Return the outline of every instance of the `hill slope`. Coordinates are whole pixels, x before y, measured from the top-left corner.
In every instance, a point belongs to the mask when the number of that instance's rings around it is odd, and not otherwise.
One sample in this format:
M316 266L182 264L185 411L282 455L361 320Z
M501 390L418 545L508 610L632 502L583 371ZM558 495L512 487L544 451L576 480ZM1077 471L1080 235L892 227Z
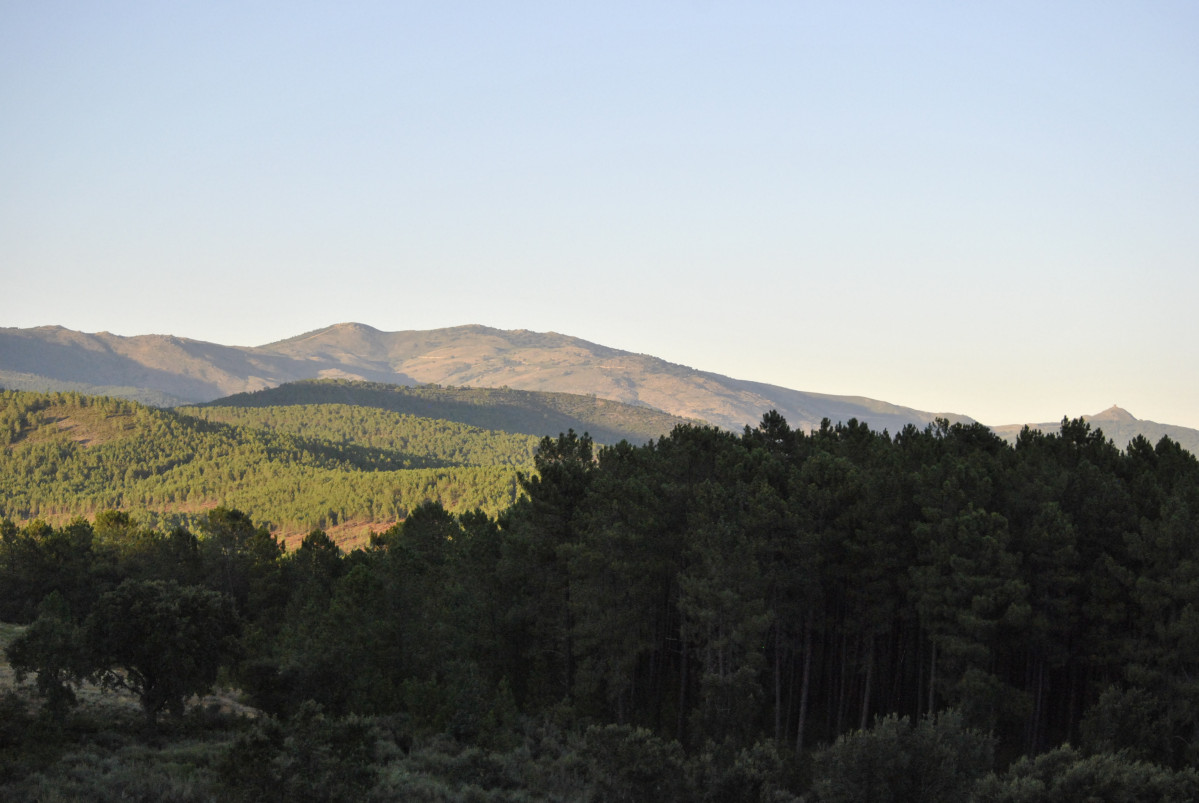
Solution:
M384 529L422 501L437 500L452 512L482 508L493 515L511 504L517 493L516 472L531 469L537 437L490 432L452 422L418 418L388 411L332 405L280 408L208 408L232 417L228 424L121 400L66 393L40 394L7 390L0 393L0 518L61 520L110 508L187 518L221 503L249 511L275 525L283 536L301 536L313 527L336 528Z
M461 388L434 386L407 387L348 380L309 380L249 393L237 394L210 402L195 409L200 411L223 407L254 407L338 404L379 409L412 416L456 422L481 429L536 436L555 436L570 429L589 433L596 443L611 444L624 440L640 443L666 435L678 425L697 422L667 414L652 408L634 406L583 395L515 390L508 388Z
M186 402L202 402L237 393L259 390L302 379L343 378L401 385L434 384L574 393L655 408L676 416L706 421L733 430L757 423L765 412L776 408L794 428L813 428L825 417L836 422L856 418L876 428L896 430L909 422L922 427L939 416L966 423L967 416L926 412L860 397L809 393L705 372L652 357L614 349L561 334L502 330L474 325L424 331L383 332L361 324L345 322L261 347L232 347L161 335L122 337L106 333L86 334L57 327L0 330L0 383L10 388L71 389L70 383L162 393Z
M0 329L0 382L10 389L47 390L81 390L69 385L80 382L90 387L129 388L157 391L185 402L205 401L233 393L269 387L284 381L318 376L323 366L293 366L294 360L252 348L230 347L170 336L154 335L123 337L104 332L92 335L54 326L26 329ZM28 386L31 381L63 383L53 388Z

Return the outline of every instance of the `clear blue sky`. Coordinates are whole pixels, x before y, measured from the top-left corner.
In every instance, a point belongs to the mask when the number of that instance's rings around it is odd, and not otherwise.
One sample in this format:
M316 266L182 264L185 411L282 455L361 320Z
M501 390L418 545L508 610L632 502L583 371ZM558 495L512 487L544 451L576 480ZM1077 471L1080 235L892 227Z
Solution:
M259 345L336 322L358 321L389 331L474 323L564 333L712 371L817 392L864 395L927 410L961 412L992 424L1061 419L1119 404L1141 418L1199 427L1199 4L1191 2L816 3L100 2L0 1L0 326L52 325L127 335L165 333L234 345Z

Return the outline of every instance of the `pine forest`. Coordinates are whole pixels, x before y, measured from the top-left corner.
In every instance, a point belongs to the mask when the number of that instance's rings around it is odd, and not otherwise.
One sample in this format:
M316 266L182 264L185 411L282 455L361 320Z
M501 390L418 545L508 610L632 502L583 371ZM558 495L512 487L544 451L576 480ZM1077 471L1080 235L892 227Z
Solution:
M936 424L881 433L853 420L802 432L773 412L738 433L687 422L655 435L597 441L579 428L546 437L342 401L331 397L301 405L270 397L171 410L69 393L2 393L0 625L7 663L0 680L0 797L7 799L172 800L1011 801L1199 799L1199 462L1170 439L1135 439L1122 451L1082 419L1062 420L1059 432L1024 431L1010 444L981 424ZM363 538L334 538L347 521L371 526Z

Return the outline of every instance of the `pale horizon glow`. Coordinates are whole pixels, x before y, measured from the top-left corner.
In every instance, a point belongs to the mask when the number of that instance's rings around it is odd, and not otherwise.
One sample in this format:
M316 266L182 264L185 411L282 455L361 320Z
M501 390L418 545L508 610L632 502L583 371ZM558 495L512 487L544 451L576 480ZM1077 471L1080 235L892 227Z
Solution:
M126 3L113 6L52 2L0 6L0 326L60 325L87 332L169 335L253 347L350 320L389 331L471 325L556 332L730 376L818 393L865 396L928 411L966 414L991 425L1055 421L1120 406L1142 419L1199 428L1199 60L1199 7L1189 3L881 3L439 4Z

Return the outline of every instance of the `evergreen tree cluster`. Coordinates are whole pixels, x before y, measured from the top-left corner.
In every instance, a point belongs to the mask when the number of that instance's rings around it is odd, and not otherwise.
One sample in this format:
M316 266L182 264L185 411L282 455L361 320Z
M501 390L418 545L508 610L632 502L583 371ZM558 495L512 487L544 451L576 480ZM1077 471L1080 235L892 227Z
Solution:
M772 413L739 437L708 428L683 428L646 447L615 446L592 458L587 440L568 437L542 444L533 478L507 517L509 557L528 567L521 574L535 603L519 609L524 665L542 673L517 699L544 705L563 698L592 717L646 727L690 746L707 739L743 742L766 736L802 751L893 713L912 720L954 707L968 726L996 735L1001 760L1080 743L1181 767L1199 761L1199 641L1199 462L1172 442L1135 440L1123 453L1082 421L1064 421L1059 435L1027 431L1010 447L982 425L908 427L893 437L852 421L803 434Z
M1081 420L1064 420L1059 434L1026 431L1010 446L981 425L947 424L880 434L855 421L804 433L773 413L740 434L684 425L658 441L601 448L573 432L542 440L519 498L496 518L481 511L456 514L431 501L348 555L316 529L291 553L237 510L213 510L196 529L159 533L115 512L62 527L5 525L0 545L0 620L33 622L8 653L14 664L45 673L47 702L69 709L71 685L87 672L127 675L131 660L97 654L87 636L132 596L222 595L232 607L236 649L208 648L224 673L272 718L240 738L219 773L242 794L282 789L302 745L342 739L348 751L307 782L429 799L739 800L927 800L1045 801L1066 799L1189 800L1199 789L1199 461L1172 442L1135 440L1122 452ZM183 671L194 691L213 676ZM84 644L82 664L66 645Z

